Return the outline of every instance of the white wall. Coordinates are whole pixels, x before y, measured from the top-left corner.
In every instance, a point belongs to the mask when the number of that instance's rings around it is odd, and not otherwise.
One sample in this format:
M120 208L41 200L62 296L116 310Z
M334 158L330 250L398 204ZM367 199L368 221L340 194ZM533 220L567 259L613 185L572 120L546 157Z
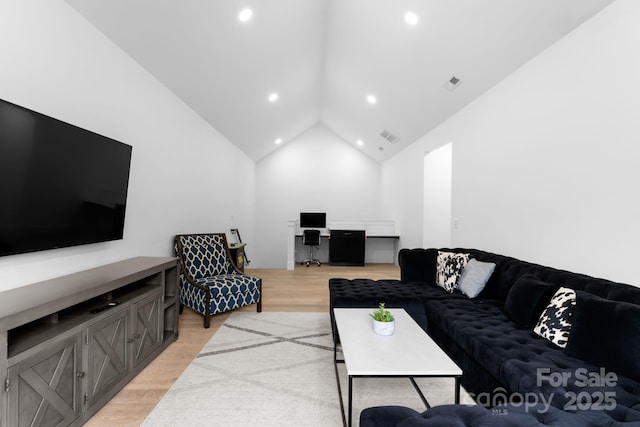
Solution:
M423 199L424 177L423 170L425 153L439 146L434 144L424 144L424 137L420 142L413 144L390 159L383 164L381 174L381 215L385 218L391 219L395 221L396 234L400 235L399 248L414 248L423 246Z
M0 258L0 291L137 255L167 256L172 254L172 237L178 233L209 231L228 231L232 227L241 228L243 239L253 240L254 184L254 163L206 123L62 0L3 0L0 4L0 98L121 141L133 146L129 193L123 240Z
M451 226L452 220L451 216L452 174L452 143L448 143L424 156L424 189L423 212L423 234L422 247L451 247Z
M640 72L640 25L640 1L619 0L538 56L460 112L383 165L383 205L390 206L401 230L403 247L417 246L416 236L422 236L422 226L408 213L420 208L422 192L420 177L423 153L449 141L453 141L453 173L452 216L459 221L459 228L452 230L452 245L480 248L544 264L629 283L640 285L640 276L636 267L640 234L640 199L637 188L640 178L640 120L640 80L635 78ZM417 185L398 191L400 184L408 178Z
M252 267L273 268L286 268L287 230L287 220L297 219L301 211L327 212L327 220L371 220L384 219L379 217L380 195L380 165L322 125L317 125L258 162L256 166L256 240L248 242L247 251Z

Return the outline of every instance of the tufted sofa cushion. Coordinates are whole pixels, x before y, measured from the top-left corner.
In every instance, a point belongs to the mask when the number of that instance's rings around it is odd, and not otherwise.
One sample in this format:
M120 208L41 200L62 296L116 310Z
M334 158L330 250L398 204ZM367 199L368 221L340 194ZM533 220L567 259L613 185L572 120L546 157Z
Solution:
M616 386L584 386L585 375L602 375L600 368L568 355L550 342L537 336L530 330L517 329L497 305L479 303L473 300L462 301L433 300L426 303L429 323L436 323L447 332L457 345L468 351L470 356L480 364L505 387L501 390L491 390L503 394L504 401L516 393L523 396L529 393L541 394L547 399L551 399L552 405L558 408L571 407L573 396L586 391L591 395L597 396L606 391L616 396L616 407L611 411L601 411L615 420L620 421L640 419L640 384L628 378L619 376ZM479 404L491 406L496 402L501 403L500 397L495 393L488 393L481 396L475 396ZM567 375L566 384L557 385L548 375ZM576 373L578 369L582 369L577 378Z
M401 427L405 426L418 427L492 427L511 426L504 417L493 416L490 411L478 406L441 405L430 409L422 413L406 408L394 406L369 408L363 411L360 416L360 425L370 427ZM529 426L536 426L535 420L531 420Z
M426 332L427 322L424 301L434 299L445 298L462 299L467 297L459 293L449 294L437 286L414 283L407 283L397 280L346 279L341 278L333 278L329 280L330 298L330 314L333 326L333 308L373 308L378 307L379 303L384 302L387 308L403 308Z
M574 426L591 427L600 427L604 425L632 427L633 423L625 424L603 424L603 420L598 414L588 413L569 413L553 408L546 409L542 406L531 406L526 408L522 405L507 404L498 406L489 410L480 406L466 405L443 405L431 408L421 413L408 408L396 406L387 406L367 408L360 414L360 427L367 427L515 427L570 427Z

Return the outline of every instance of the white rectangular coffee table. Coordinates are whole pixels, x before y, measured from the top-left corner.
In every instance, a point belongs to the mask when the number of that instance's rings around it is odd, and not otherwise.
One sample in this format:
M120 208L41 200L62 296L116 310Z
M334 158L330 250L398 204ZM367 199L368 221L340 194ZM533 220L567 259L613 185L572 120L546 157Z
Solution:
M463 372L403 309L389 309L395 318L395 333L390 336L381 336L374 333L372 327L372 318L368 315L375 309L371 308L335 308L333 312L343 354L343 360L337 360L337 344L334 343L334 362L343 419L343 423L347 425L345 418L343 402L338 370L338 363L345 363L348 376L348 427L352 425L352 403L353 379L360 377L408 377L428 409L429 405L414 379L416 377L453 377L455 381L455 404L460 402L460 378Z

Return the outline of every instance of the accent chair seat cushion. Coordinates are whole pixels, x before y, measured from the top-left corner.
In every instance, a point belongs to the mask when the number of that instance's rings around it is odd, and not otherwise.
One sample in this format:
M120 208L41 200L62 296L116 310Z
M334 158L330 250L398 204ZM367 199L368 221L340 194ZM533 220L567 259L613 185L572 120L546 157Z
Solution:
M197 284L208 287L210 291L212 298L217 298L233 294L235 294L256 291L259 289L260 279L252 276L237 274L224 274L221 275L206 277L196 280Z

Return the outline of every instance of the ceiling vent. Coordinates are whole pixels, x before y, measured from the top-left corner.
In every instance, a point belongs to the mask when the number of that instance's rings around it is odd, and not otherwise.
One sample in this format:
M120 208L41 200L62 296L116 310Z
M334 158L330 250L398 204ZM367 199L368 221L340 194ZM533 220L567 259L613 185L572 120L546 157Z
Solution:
M462 84L462 80L458 77L454 75L443 85L446 90L452 91Z
M387 130L383 130L380 132L380 136L389 142L389 143L394 144L399 140L399 137L396 136Z

